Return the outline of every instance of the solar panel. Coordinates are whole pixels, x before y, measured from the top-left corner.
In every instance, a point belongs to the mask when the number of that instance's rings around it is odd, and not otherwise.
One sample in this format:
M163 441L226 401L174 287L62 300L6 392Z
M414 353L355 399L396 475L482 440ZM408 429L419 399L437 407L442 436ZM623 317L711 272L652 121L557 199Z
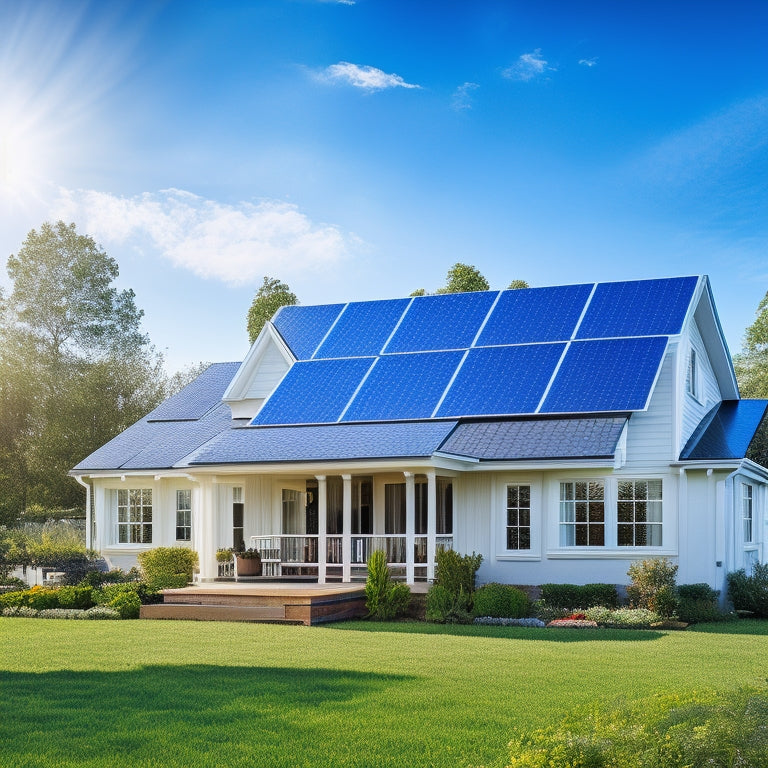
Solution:
M344 416L343 421L367 421L430 418L463 355L460 351L446 352L381 356Z
M417 297L407 311L397 331L384 351L388 353L462 349L468 348L472 343L486 316L497 296L498 292L475 292Z
M320 423L336 422L373 362L373 358L353 358L342 360L325 360L298 362L293 364L277 388L251 423L257 425Z
M280 309L272 321L278 331L298 360L307 360L311 357L342 310L343 304L307 306L285 306Z
M489 346L509 344L520 344L551 341L565 341L570 339L592 289L592 284L582 284L556 287L507 290L502 293L479 338L476 346Z
M660 366L667 344L667 337L643 337L577 342L572 342L541 409L541 413L632 411L644 409L652 386Z
M686 277L598 284L577 334L578 339L594 338L665 335L679 333L698 281L698 277Z
M534 413L566 345L561 343L471 349L437 414L441 417L456 416Z
M339 318L336 324L315 355L316 358L367 356L379 354L409 303L411 299L396 299L380 301L356 302L349 304Z

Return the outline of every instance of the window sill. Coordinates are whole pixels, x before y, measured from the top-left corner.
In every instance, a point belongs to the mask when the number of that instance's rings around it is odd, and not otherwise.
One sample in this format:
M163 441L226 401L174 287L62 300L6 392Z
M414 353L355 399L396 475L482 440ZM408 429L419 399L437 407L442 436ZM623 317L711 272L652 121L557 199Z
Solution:
M109 544L102 548L102 553L123 553L123 554L146 551L158 545L148 544Z
M620 549L608 549L597 547L582 547L547 551L546 555L547 559L592 559L611 560L642 559L648 557L677 557L678 553L674 550L650 547L646 548L629 547Z
M523 551L519 553L504 552L495 556L496 561L539 561L542 559L540 554L535 554L537 553Z

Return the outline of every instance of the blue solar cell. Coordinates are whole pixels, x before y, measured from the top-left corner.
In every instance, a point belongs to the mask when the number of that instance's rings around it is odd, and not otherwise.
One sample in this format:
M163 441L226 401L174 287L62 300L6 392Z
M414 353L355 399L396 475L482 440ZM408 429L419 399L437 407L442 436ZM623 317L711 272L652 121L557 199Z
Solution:
M441 417L456 416L520 414L535 412L565 347L565 344L538 344L504 347L493 347L474 349L470 351L439 410L437 415Z
M578 339L675 334L679 333L698 281L697 277L650 280L598 284L577 334Z
M298 362L293 364L280 384L251 423L257 425L328 423L336 422L373 362L372 358L354 358L343 360L325 360Z
M417 297L407 311L400 326L385 350L387 353L463 349L470 346L497 296L497 292L475 292Z
M572 342L541 409L543 413L631 411L644 409L652 386L662 361L667 343L667 337L644 337L578 342Z
M464 352L446 352L394 355L381 356L344 416L343 421L367 421L430 418L462 357Z
M309 360L343 308L343 304L304 306L286 306L281 308L273 319L273 323L276 328L298 360Z
M378 355L407 307L410 299L389 300L349 303L338 321L315 355L316 358L346 357Z
M476 346L489 346L511 344L521 344L552 341L565 341L570 339L592 289L591 283L556 287L508 290L502 293L479 338Z

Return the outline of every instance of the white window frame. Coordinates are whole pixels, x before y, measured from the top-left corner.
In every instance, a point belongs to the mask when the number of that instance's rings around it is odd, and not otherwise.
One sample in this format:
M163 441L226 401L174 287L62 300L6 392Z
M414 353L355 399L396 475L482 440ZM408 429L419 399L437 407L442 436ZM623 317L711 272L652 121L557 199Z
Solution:
M153 542L154 530L153 522L154 512L154 497L153 488L121 488L113 490L114 518L115 522L114 533L114 544L120 546L151 546ZM139 531L139 541L133 541L134 531ZM126 532L125 541L121 541L122 532ZM143 540L147 530L149 534L148 540Z
M741 507L742 529L742 540L745 545L751 545L755 544L755 501L754 484L743 482L741 484Z
M608 510L607 483L605 478L590 478L560 480L558 486L558 546L563 549L603 550L608 546L609 517ZM602 527L603 535L603 544L576 544L577 526L587 525L587 537L590 538L590 527ZM595 506L602 505L602 520L591 522L591 504ZM591 490L594 483L602 488L602 496L591 498ZM586 487L586 495L583 499L577 496L577 487L583 483ZM578 520L579 512L578 505L585 505L585 520ZM562 498L567 485L572 487L572 498ZM573 543L566 543L569 533L573 534Z
M622 549L636 548L641 549L658 549L663 547L664 539L664 482L662 478L631 478L618 477L616 481L616 518L617 546ZM636 544L635 539L638 532L638 527L646 526L648 534L653 530L659 533L660 542L656 544ZM645 498L636 494L640 483L644 483L648 486L652 483L660 483L660 493L658 498L651 498L650 488L648 488ZM633 544L622 544L619 532L623 527L632 529ZM621 499L619 493L619 486L623 483L632 484L632 498ZM631 520L625 521L620 518L619 507L622 503L631 507ZM660 513L658 520L649 520L649 513L652 504L658 506ZM644 503L646 511L646 520L638 520L638 510Z
M689 395L698 400L698 367L696 351L693 347L689 352L686 386L686 390Z
M493 533L491 545L496 561L522 561L541 560L542 534L541 530L543 505L542 498L542 481L541 476L526 474L518 475L506 474L500 476L495 486L494 496ZM507 511L507 490L509 486L528 486L530 490L530 549L507 549L507 524L508 520Z
M515 552L526 552L531 550L531 508L532 502L531 495L531 486L527 483L507 483L505 487L506 493L505 550ZM517 539L517 546L510 546L511 540ZM526 537L528 546L521 546L521 539L524 543Z
M176 522L175 533L176 541L186 542L190 542L192 537L192 494L191 489L176 489ZM186 535L179 536L180 529L186 531ZM182 496L186 498L182 507Z

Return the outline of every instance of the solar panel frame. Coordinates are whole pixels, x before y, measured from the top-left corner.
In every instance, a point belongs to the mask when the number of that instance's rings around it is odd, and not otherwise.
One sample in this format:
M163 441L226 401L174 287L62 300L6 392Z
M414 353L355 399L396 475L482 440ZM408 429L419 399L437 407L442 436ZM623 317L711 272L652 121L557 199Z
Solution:
M274 317L272 323L293 353L297 360L309 360L339 316L346 304L334 304L330 305L312 305L308 306L292 305L282 307Z
M539 412L544 413L622 412L644 410L663 361L668 341L666 336L636 337L571 342Z
M294 363L278 386L251 422L253 426L328 423L336 422L375 361L371 357L304 361Z
M466 349L471 346L499 293L498 291L478 292L434 295L415 298L405 314L399 327L383 351L387 353L403 353Z
M484 416L534 413L538 406L567 344L555 343L476 348L470 350L435 415L441 417Z
M463 356L463 351L443 351L439 352L413 353L381 356L342 418L342 422L402 420L430 418Z
M543 342L566 341L571 339L594 285L590 283L561 286L509 290L503 291L488 319L475 346L494 346L512 344L527 344Z
M348 304L327 336L314 354L315 359L343 357L366 356L378 355L386 343L410 302L408 298L377 301L355 302ZM365 333L360 333L361 328L365 329Z
M698 282L699 277L684 277L607 283L598 284L576 335L578 339L594 339L618 337L676 335L680 332Z

